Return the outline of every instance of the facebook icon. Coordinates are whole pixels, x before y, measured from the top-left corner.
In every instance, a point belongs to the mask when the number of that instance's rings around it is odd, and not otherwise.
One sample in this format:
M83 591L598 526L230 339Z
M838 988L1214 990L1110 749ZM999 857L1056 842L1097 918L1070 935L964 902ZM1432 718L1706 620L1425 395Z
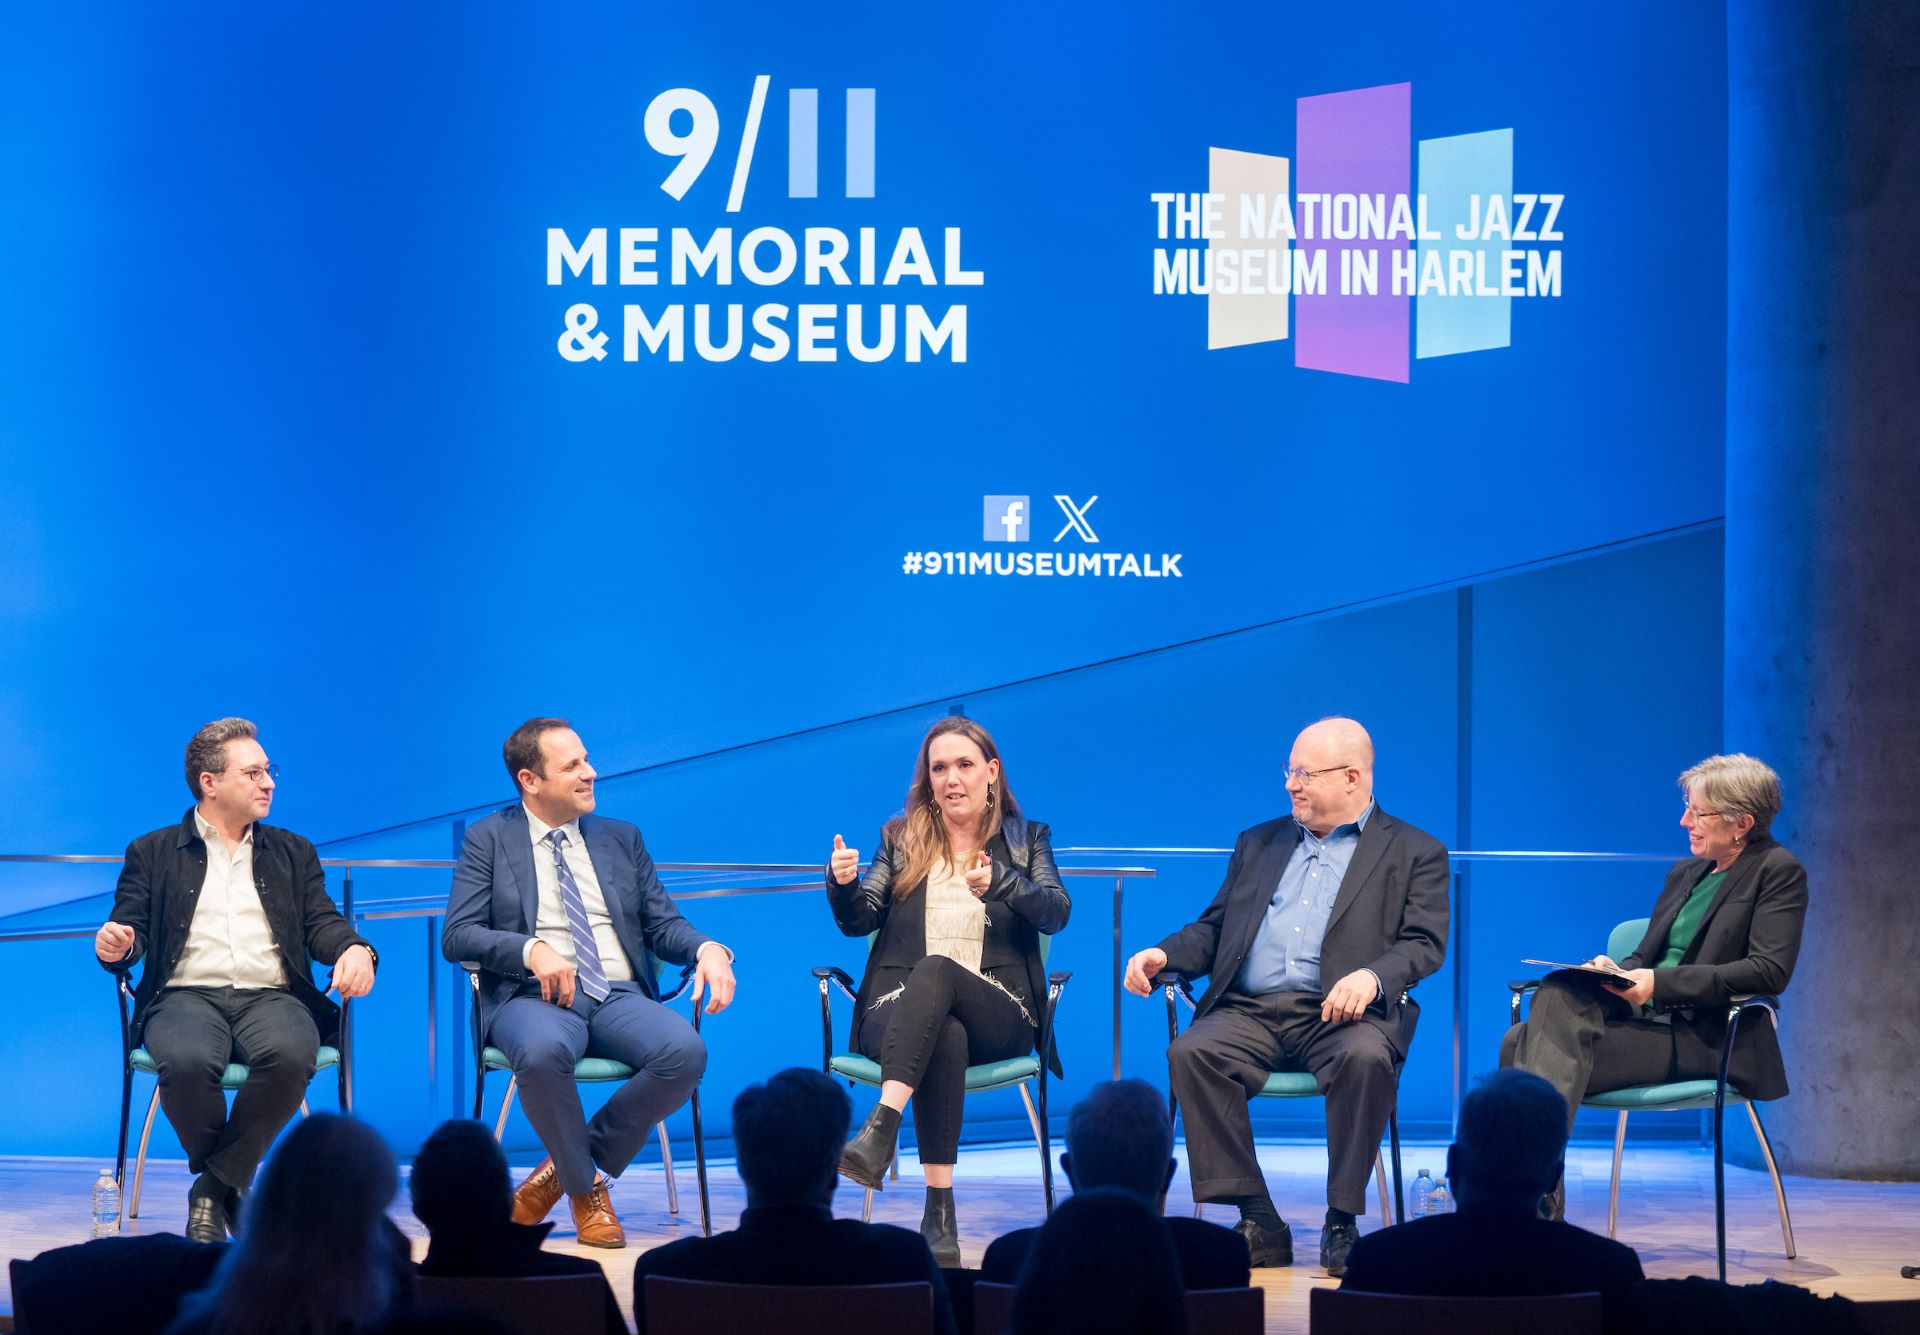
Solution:
M986 495L984 501L983 539L992 542L1025 542L1029 540L1030 505L1028 496L1000 495Z

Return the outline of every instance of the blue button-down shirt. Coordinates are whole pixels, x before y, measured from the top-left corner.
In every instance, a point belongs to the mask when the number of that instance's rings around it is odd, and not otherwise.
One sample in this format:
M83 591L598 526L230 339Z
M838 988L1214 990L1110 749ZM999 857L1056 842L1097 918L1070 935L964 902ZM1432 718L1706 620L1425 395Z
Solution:
M1342 882L1374 806L1372 802L1356 821L1336 827L1323 839L1301 826L1300 838L1282 872L1262 924L1235 981L1236 990L1254 995L1285 991L1319 993L1321 989L1320 961L1323 939Z

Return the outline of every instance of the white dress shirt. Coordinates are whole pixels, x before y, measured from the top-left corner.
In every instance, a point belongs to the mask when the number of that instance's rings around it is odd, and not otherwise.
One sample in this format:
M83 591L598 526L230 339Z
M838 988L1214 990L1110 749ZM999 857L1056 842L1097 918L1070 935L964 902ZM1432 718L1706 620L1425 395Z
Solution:
M166 985L172 987L259 989L286 987L287 979L253 875L253 828L252 824L236 847L229 847L217 829L196 809L194 815L195 827L206 849L206 872L181 958Z
M531 954L534 941L543 941L574 966L578 964L572 932L561 895L552 846L546 840L556 827L566 833L562 851L580 893L605 977L610 982L634 980L634 968L613 926L606 901L576 819L560 827L550 826L523 804L531 835L538 901L535 934L523 948L523 961L531 973Z

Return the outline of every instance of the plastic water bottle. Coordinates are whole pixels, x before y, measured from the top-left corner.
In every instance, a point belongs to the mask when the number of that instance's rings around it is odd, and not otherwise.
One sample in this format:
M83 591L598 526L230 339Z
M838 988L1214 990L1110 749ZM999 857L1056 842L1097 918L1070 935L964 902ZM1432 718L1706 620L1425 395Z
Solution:
M1447 1188L1445 1179L1440 1179L1435 1183L1428 1205L1428 1214L1436 1216L1453 1212L1454 1206L1453 1198Z
M119 1186L110 1170L103 1168L92 1189L92 1237L97 1238L117 1235L120 1230L121 1208L121 1195Z
M1431 1211L1431 1198L1435 1189L1435 1183L1429 1170L1422 1168L1418 1173L1411 1187L1411 1215L1415 1218L1426 1217Z

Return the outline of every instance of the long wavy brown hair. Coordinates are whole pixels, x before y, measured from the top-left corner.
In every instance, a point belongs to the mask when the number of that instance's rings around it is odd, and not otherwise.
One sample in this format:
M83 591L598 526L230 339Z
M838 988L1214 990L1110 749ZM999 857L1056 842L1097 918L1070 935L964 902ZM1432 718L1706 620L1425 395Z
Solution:
M999 779L990 786L987 812L982 826L980 843L983 848L996 835L1006 817L1018 817L1021 811L1009 785L1006 766L990 734L977 723L962 716L951 716L934 723L919 746L915 769L902 814L889 822L883 833L900 853L899 870L892 883L895 899L905 899L926 880L936 864L951 856L949 835L931 784L928 757L932 743L941 736L958 733L974 743L987 761L1000 761Z

